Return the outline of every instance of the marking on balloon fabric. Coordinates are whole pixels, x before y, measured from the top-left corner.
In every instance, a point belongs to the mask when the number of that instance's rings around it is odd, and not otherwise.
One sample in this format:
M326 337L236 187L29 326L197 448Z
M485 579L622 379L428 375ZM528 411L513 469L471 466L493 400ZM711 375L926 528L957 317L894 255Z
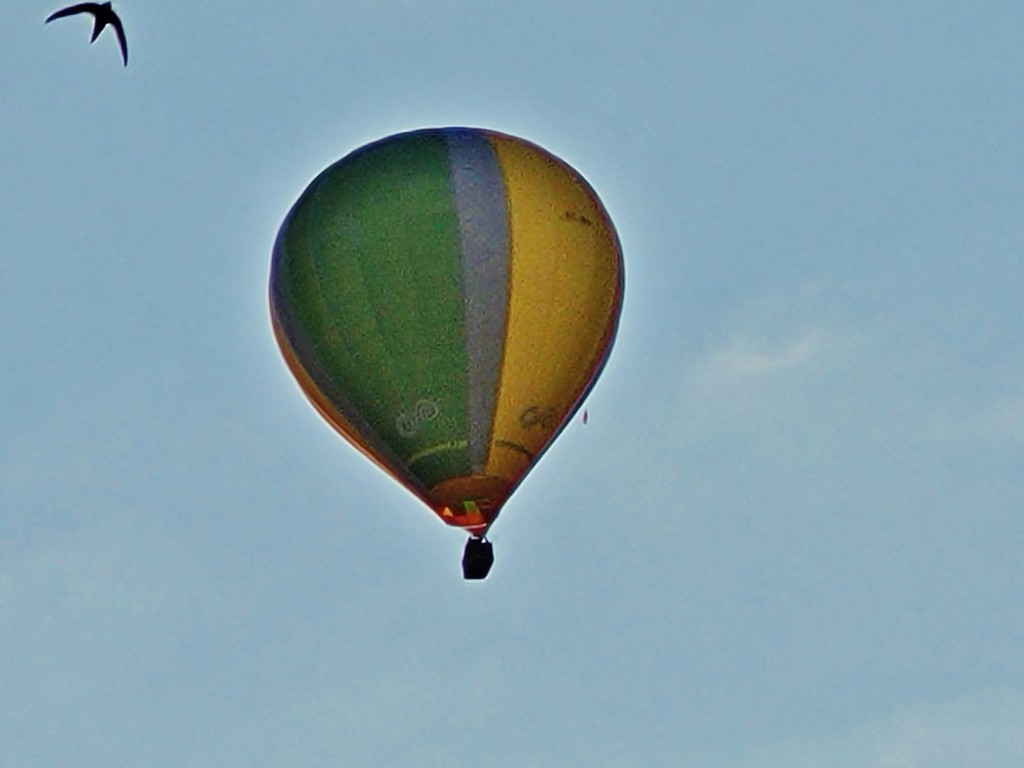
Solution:
M552 430L556 424L556 413L554 408L549 406L545 408L535 405L531 405L521 412L519 418L519 423L522 428L529 430L537 427L544 431Z
M407 465L411 465L423 459L443 452L463 449L468 446L468 441L464 439L443 442L418 451L411 455L406 461Z
M519 443L502 439L498 439L493 442L495 446L509 449L522 454L532 460L534 457L534 453Z
M571 211L565 211L561 218L564 220L581 224L589 227L593 225L593 221L585 215L576 213Z
M420 398L414 406L399 413L395 420L396 429L403 437L413 437L418 431L421 423L434 420L440 415L440 409L437 402L429 398Z

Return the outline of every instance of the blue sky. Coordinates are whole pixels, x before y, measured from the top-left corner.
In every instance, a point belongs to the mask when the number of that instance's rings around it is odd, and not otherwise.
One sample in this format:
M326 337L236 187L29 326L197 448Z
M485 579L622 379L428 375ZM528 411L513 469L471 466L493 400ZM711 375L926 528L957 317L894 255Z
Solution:
M1021 611L1024 477L1024 143L1024 9L1019 4L583 2L327 2L119 3L131 64L124 69L109 31L90 47L88 19L42 22L58 5L8 3L0 30L0 326L0 766L175 766L691 766L732 768L1024 766L1024 616ZM405 129L469 124L523 136L567 159L596 187L618 227L626 258L626 302L616 349L588 403L589 425L573 424L519 490L492 531L497 561L485 583L464 583L457 567L463 540L336 437L305 402L276 352L265 299L271 246L284 214L314 174L359 145Z

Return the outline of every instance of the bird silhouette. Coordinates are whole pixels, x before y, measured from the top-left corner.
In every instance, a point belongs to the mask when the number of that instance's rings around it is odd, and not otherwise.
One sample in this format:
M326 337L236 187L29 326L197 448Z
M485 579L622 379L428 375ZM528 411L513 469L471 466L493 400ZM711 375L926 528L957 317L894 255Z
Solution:
M45 23L61 18L85 12L90 13L94 16L94 25L90 43L94 42L107 25L111 25L116 33L125 67L127 66L128 58L127 45L124 30L120 19L113 10L111 2L99 3L87 2L70 6L54 12L47 18Z

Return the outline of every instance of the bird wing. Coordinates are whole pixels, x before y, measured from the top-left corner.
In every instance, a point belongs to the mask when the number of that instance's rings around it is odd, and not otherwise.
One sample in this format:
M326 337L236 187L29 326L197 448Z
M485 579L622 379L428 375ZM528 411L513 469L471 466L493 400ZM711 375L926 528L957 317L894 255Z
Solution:
M88 12L95 15L101 7L98 3L86 2L64 8L53 13L46 19L45 24L53 20L64 17L84 12Z
M119 18L116 14L112 14L112 17L109 22L113 27L118 40L125 66L127 66L128 58L127 44L123 26Z

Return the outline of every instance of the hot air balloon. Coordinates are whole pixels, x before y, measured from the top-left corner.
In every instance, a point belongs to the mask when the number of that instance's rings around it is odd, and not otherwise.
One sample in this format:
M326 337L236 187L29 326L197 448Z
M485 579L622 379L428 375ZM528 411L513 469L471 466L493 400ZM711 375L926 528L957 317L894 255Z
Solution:
M530 142L490 130L440 127L399 134L360 148L327 168L309 184L285 218L273 248L269 293L272 324L281 352L301 389L324 419L344 438L429 507L442 521L470 533L462 563L465 578L485 578L494 559L486 533L515 489L577 411L606 363L617 328L623 292L623 264L619 240L606 210L589 184L565 162Z

